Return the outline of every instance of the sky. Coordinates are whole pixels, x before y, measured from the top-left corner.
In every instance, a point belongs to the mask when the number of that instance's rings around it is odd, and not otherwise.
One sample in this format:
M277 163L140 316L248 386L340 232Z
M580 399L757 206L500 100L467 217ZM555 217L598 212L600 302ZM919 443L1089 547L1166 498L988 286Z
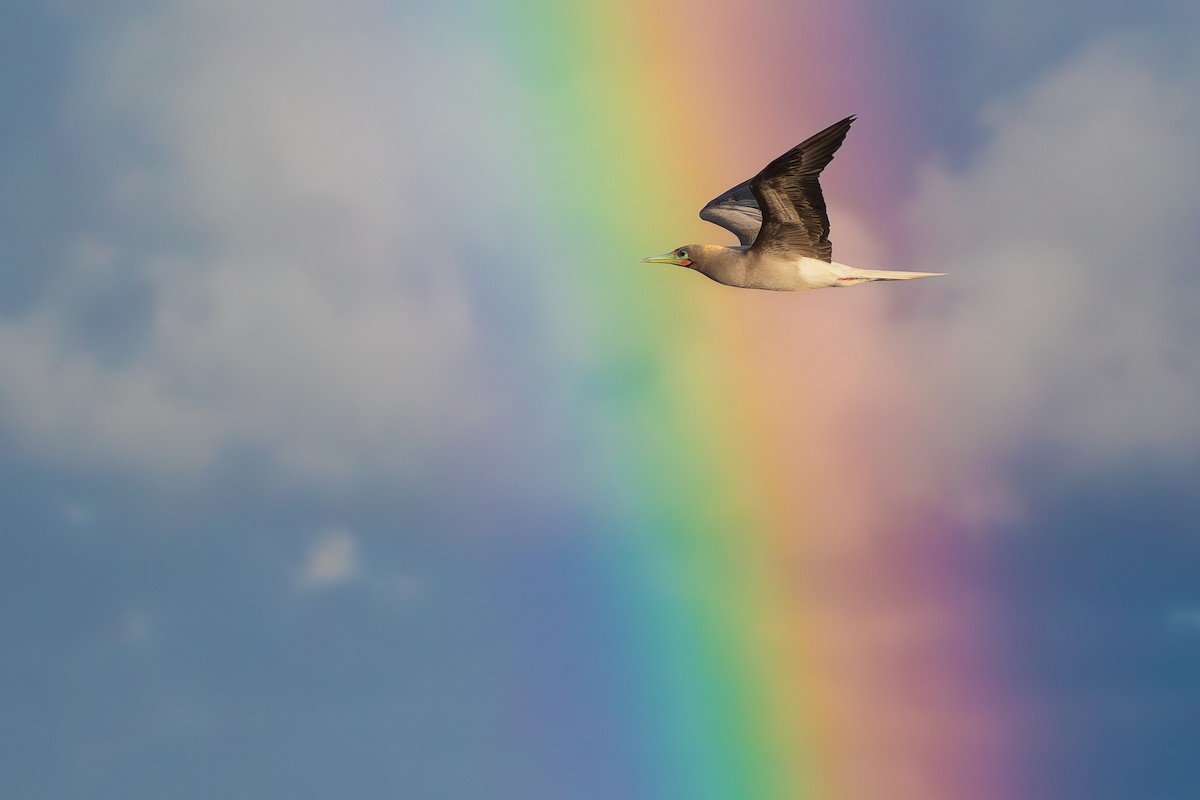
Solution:
M884 2L614 3L213 0L14 0L0 10L0 557L0 795L35 798L697 798L1186 800L1200 794L1200 283L1195 254L1200 247L1200 9L1190 2ZM947 278L793 294L737 291L641 258L692 242L733 242L695 215L702 205L805 137L853 112L860 116L823 178L836 260L865 267L947 272Z

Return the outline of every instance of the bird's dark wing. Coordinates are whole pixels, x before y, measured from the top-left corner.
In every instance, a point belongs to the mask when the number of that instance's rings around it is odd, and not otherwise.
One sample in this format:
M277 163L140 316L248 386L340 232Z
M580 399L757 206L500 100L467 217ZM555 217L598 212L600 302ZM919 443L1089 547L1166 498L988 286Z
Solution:
M749 179L709 202L700 212L700 218L718 225L734 233L742 246L750 246L758 234L762 220L762 212L750 188Z
M818 180L820 174L842 143L855 117L850 116L811 137L767 165L748 185L762 213L762 224L750 250L766 255L792 253L826 261L832 261L832 246L828 238L829 222L825 203Z

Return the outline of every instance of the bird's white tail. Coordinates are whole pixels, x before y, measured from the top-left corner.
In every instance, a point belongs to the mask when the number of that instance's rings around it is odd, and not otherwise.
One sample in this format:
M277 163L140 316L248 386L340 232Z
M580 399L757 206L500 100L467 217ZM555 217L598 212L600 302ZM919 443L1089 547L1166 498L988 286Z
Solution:
M908 280L920 278L940 276L946 275L948 273L936 273L890 270L879 270L857 269L855 274L867 280L873 281L878 280Z

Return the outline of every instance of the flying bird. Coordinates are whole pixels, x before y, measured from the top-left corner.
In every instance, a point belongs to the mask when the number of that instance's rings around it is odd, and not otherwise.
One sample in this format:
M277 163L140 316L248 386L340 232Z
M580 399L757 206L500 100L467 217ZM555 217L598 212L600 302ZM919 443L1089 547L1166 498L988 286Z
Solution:
M836 153L856 117L852 115L816 134L769 163L759 174L710 201L699 214L701 218L725 228L737 236L741 245L733 247L704 244L685 245L663 255L642 259L647 263L667 263L693 269L724 285L767 290L788 291L852 285L871 281L902 280L943 275L938 273L862 269L832 261L832 246L828 237L830 225L818 177Z

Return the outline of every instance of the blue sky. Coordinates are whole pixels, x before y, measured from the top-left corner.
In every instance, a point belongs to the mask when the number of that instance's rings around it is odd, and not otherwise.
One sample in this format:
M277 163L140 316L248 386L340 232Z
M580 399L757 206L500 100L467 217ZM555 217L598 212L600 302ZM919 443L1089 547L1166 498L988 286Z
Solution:
M605 544L595 529L624 499L584 497L574 489L594 467L580 461L572 400L541 393L555 369L587 382L577 331L543 295L526 304L523 288L540 275L554 288L556 234L540 232L527 144L503 111L523 98L481 51L451 36L460 7L370 3L14 2L0 15L0 493L6 520L0 540L0 795L25 798L380 797L481 798L633 797L636 790L590 635L604 626L604 599L589 566ZM1200 796L1200 358L1200 228L1200 10L1195 3L975 3L877 4L878 20L911 71L895 78L900 103L916 107L899 215L911 233L901 245L961 274L957 302L905 327L903 339L930 354L930 394L950 400L939 435L964 464L986 469L1020 513L987 515L971 553L1001 576L1018 680L1041 724L1023 752L1052 798L1179 800ZM450 248L430 236L463 196L439 177L449 164L505 191L472 198L493 212L458 225ZM537 675L546 694L532 699L496 683L500 674ZM488 250L497 235L534 242L520 260ZM1070 268L1048 275L1029 254L1048 253ZM495 737L507 737L509 758L487 757ZM420 129L409 122L414 105L431 114Z

